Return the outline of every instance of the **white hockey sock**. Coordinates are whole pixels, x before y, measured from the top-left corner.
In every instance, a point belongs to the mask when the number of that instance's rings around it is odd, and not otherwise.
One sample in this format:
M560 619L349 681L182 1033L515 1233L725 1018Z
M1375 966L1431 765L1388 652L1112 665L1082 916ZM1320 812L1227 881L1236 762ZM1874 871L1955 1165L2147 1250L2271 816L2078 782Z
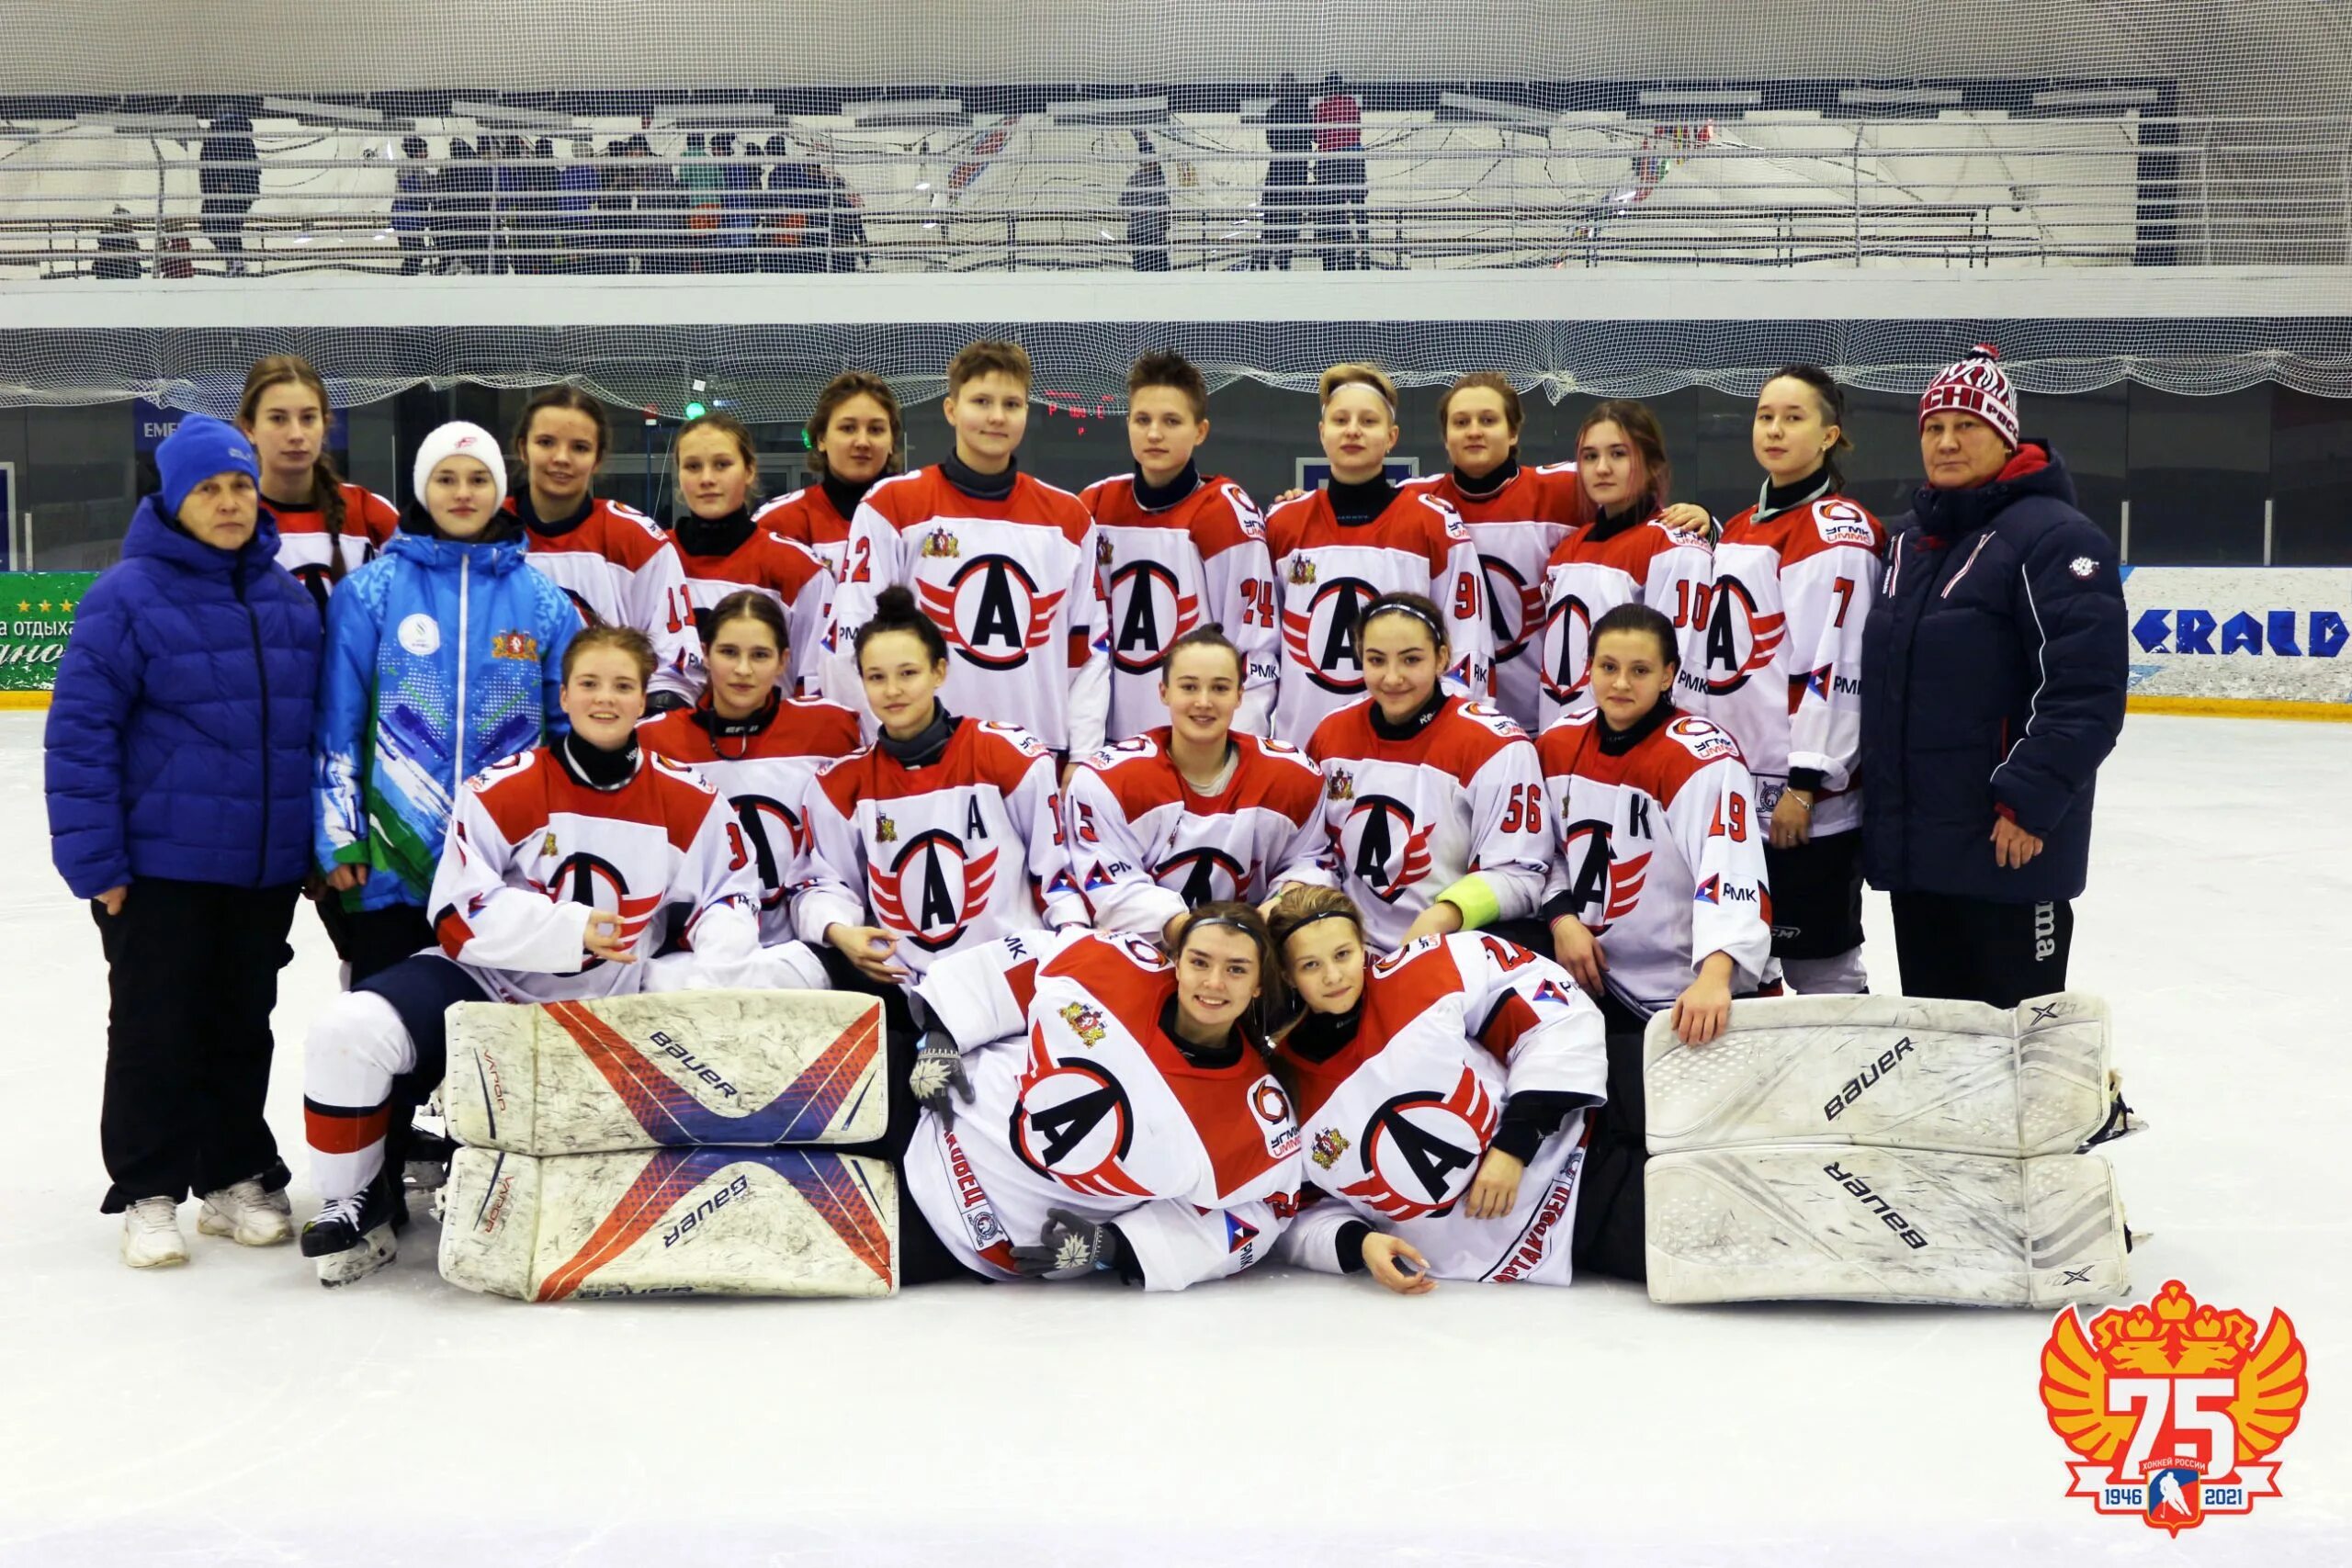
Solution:
M361 1192L381 1169L393 1078L415 1066L414 1043L391 1004L375 992L346 992L333 1000L312 1028L305 1046L304 1108L307 1140L312 1151L312 1177L322 1199L330 1201Z
M1868 991L1868 977L1860 944L1843 953L1825 958L1784 958L1781 961L1785 980L1793 991L1803 995L1859 994Z

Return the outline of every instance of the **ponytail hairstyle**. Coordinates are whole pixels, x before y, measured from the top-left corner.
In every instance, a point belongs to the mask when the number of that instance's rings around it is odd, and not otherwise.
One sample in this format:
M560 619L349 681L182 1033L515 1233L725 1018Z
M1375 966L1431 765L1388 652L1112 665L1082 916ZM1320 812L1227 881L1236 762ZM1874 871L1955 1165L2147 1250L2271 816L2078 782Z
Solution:
M1195 626L1172 641L1164 653L1159 667L1159 683L1165 688L1177 654L1189 649L1204 648L1221 650L1234 660L1237 682L1247 679L1247 668L1242 654L1226 635L1221 623L1210 622Z
M853 398L862 395L874 399L884 410L889 423L891 453L883 468L884 476L902 471L905 465L905 434L901 408L888 382L869 372L852 369L836 376L820 390L805 428L808 469L821 480L828 475L822 448L824 432L840 408Z
M569 682L579 660L588 652L602 649L616 650L629 656L638 667L641 684L650 682L660 663L649 637L636 628L598 622L581 630L566 648L561 665L562 680Z
M1671 471L1662 429L1653 411L1645 402L1630 400L1607 400L1589 411L1577 428L1574 448L1580 454L1586 434L1601 423L1616 423L1631 446L1641 454L1645 469L1649 509L1654 510L1667 506L1670 491Z
M728 593L701 619L700 637L704 647L708 649L725 626L741 619L752 619L766 627L771 633L780 655L791 646L788 628L784 613L774 598L760 590L745 589Z
M520 470L527 477L529 438L537 415L544 410L563 410L585 414L593 421L596 433L595 466L601 467L611 447L610 425L604 404L591 394L570 385L556 385L542 389L527 402L517 423L513 439Z
M948 658L947 643L939 627L919 609L911 591L902 584L893 584L877 594L875 614L854 634L854 656L862 661L863 650L874 636L888 632L904 632L914 636L922 642L933 664L944 663Z
M1277 946L1262 913L1247 902L1227 900L1205 903L1187 912L1168 950L1171 964L1180 964L1187 944L1196 931L1216 928L1236 930L1251 939L1260 961L1259 996L1245 1011L1240 1021L1244 1035L1253 1046L1264 1051L1271 1043L1273 1031L1288 1018L1293 1008Z
M712 411L689 419L681 425L673 441L671 455L672 468L675 469L683 442L688 434L706 429L715 431L731 437L746 468L750 482L747 491L747 505L755 505L759 498L758 485L759 469L754 441L750 429L732 414Z
M1405 616L1421 624L1431 637L1434 652L1442 659L1450 649L1442 615L1434 602L1425 595L1405 592L1384 593L1370 602L1360 614L1357 622L1358 642L1375 618L1392 615Z
M342 478L329 455L327 436L333 423L333 408L323 379L304 356L287 354L266 356L253 364L239 400L236 423L250 437L263 393L280 385L300 385L314 394L322 415L321 446L312 465L311 501L321 513L329 546L327 570L329 583L339 583L345 573L340 547L347 514Z
M1812 364L1784 366L1769 376L1767 382L1787 378L1804 384L1813 391L1824 423L1839 427L1838 438L1826 450L1824 465L1829 482L1830 494L1842 494L1847 483L1837 455L1856 449L1844 430L1846 407L1841 387L1826 370Z

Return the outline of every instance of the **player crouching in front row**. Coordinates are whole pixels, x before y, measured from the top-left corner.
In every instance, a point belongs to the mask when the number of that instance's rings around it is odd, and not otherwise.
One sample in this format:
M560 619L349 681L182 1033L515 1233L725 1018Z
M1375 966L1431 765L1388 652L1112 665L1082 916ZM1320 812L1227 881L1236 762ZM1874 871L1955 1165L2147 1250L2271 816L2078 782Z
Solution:
M799 944L760 948L759 883L729 804L695 773L640 751L634 733L657 662L650 643L636 630L601 626L580 633L564 654L562 704L571 733L486 770L461 789L427 904L442 950L404 960L335 999L311 1031L305 1062L305 1121L323 1208L300 1236L326 1285L347 1283L390 1261L401 1198L397 1173L383 1168L386 1127L440 1081L446 1058L445 1012L456 1001L550 1002L704 986L824 986L821 965ZM663 911L673 904L689 910L677 935L687 950L658 960Z
M1570 1239L1585 1150L1586 1110L1601 1102L1606 1075L1600 1014L1556 965L1494 935L1428 936L1370 965L1357 906L1333 888L1292 887L1276 903L1271 927L1301 1010L1275 1052L1276 1067L1294 1095L1313 1165L1304 1174L1319 1193L1280 1240L1280 1259L1326 1272L1365 1272L1397 1294L1424 1294L1440 1280L1569 1283Z

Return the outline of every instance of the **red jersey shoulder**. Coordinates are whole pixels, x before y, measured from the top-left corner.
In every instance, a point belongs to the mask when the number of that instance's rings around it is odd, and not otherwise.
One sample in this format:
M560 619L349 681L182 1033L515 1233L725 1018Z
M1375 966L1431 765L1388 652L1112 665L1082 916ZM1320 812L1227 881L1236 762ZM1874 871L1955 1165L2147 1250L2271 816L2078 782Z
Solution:
M717 759L708 730L695 721L693 709L678 708L641 721L635 731L640 748L651 754L688 765Z
M1270 547L1277 558L1302 547L1318 522L1333 518L1324 491L1319 488L1274 505L1264 516L1264 533Z
M1320 795L1320 773L1303 752L1283 741L1237 733L1232 738L1242 752L1242 768L1264 781L1261 792L1272 805L1275 797L1303 789L1309 802Z
M1085 487L1080 493L1080 502L1098 522L1109 523L1124 519L1127 512L1134 509L1134 478L1130 473L1107 477Z
M510 845L544 827L548 813L547 779L561 771L548 759L548 750L542 746L505 758L488 766L469 780L466 788L472 793Z
M1040 967L1040 977L1068 977L1097 996L1115 1011L1147 1010L1163 990L1171 967L1150 942L1140 936L1097 933L1084 936L1069 943Z
M1432 528L1432 543L1442 541L1432 562L1433 569L1442 568L1444 551L1452 546L1469 542L1470 536L1461 513L1446 500L1430 492L1410 492L1399 500L1412 502L1429 514L1423 525Z
M1744 760L1735 739L1730 733L1705 718L1685 714L1677 716L1664 726L1662 733L1702 763L1730 759Z
M1319 765L1328 759L1363 757L1377 740L1369 722L1374 699L1363 697L1327 716L1316 726L1305 752L1309 760Z
M1204 559L1248 542L1263 542L1265 536L1263 521L1254 502L1238 483L1220 475L1205 479L1191 501L1189 529L1198 551Z
M654 558L662 548L671 547L673 542L652 518L621 502L603 499L596 503L604 523L600 531L601 553L633 569Z
M807 546L779 532L764 529L754 533L752 544L762 565L764 581L776 588L788 603L797 599L810 580L827 572L822 560Z
M1392 1036L1443 998L1465 988L1461 972L1442 936L1423 936L1396 952L1373 963L1367 974L1367 995L1363 1003L1368 1023L1376 1019L1382 1026L1375 1032L1384 1038Z
M1050 749L1022 726L1003 720L969 720L961 725L953 746L960 741L967 749L973 769L1008 795L1020 784L1038 760L1050 758Z
M842 761L855 754L863 745L860 720L854 712L844 705L820 699L786 699L771 731L775 734L789 731L795 753Z
M816 788L823 793L831 806L845 819L853 819L857 802L879 793L875 787L883 757L876 744L869 742L848 754L820 764L812 781Z
M1010 504L1020 521L1057 526L1073 545L1082 543L1094 525L1093 516L1077 495L1024 473L1018 475Z
M1464 782L1511 745L1529 743L1523 730L1499 711L1460 697L1453 697L1434 722L1424 762Z
M389 541L398 530L400 513L397 507L388 499L364 486L354 483L345 483L341 486L345 506L346 532L360 531L374 544L379 546Z
M883 478L866 491L860 509L870 508L898 530L926 523L939 513L940 491L946 482L931 467Z
M1600 719L1599 709L1590 708L1565 716L1544 730L1536 742L1540 761L1547 778L1567 773L1581 752L1590 744L1594 727Z
M647 754L649 772L666 798L672 795L697 798L704 806L718 793L709 780L691 765L655 752Z
M1842 497L1831 496L1815 502L1810 509L1813 532L1823 547L1856 546L1882 555L1885 548L1885 532L1879 521L1864 508Z

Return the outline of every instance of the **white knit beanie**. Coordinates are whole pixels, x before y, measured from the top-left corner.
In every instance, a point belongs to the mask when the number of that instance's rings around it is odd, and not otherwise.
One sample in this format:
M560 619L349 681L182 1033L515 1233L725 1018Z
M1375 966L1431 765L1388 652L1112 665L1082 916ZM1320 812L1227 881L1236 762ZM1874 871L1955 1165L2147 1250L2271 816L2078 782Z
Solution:
M457 421L441 425L428 435L417 454L413 473L413 492L419 503L423 505L432 473L441 461L454 456L470 457L481 462L491 472L503 500L507 492L507 474L497 439L481 427L469 422Z

